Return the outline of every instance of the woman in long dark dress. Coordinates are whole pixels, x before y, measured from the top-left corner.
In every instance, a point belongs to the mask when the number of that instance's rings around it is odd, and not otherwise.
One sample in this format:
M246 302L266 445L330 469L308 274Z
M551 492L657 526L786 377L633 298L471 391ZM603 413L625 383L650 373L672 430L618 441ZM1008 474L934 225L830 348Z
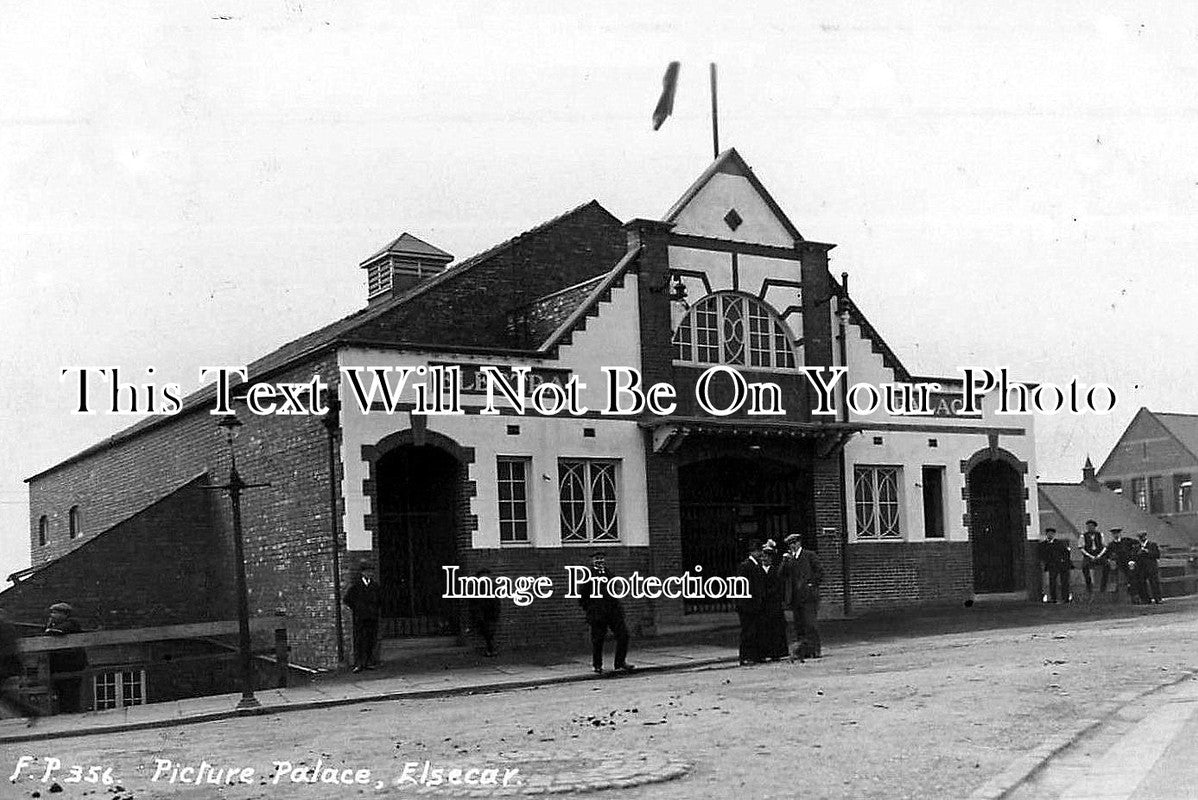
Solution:
M784 588L781 565L776 544L773 540L768 540L763 547L764 564L769 565L766 572L763 597L764 605L760 624L758 630L759 635L758 652L761 658L772 660L780 659L788 656L787 626L784 610Z

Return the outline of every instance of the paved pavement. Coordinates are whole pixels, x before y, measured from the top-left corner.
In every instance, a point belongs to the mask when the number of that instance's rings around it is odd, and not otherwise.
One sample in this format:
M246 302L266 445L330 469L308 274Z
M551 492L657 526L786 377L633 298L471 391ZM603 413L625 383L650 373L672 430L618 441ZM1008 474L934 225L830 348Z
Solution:
M493 692L587 680L603 680L592 673L588 654L562 660L554 664L502 663L423 672L416 668L402 674L366 672L333 681L313 683L284 689L269 689L256 692L261 708L236 711L241 692L78 714L65 714L41 719L31 728L21 719L0 719L0 743L29 741L154 728L248 716L395 699L412 699ZM717 645L679 645L636 648L636 671L647 673L712 665L736 660L736 652Z
M330 679L284 689L268 689L256 692L261 708L236 711L240 692L103 711L43 718L32 728L19 719L0 719L0 744L158 728L250 716L397 699L415 699L494 692L596 679L590 670L589 654L554 656L551 663L523 663L518 652L499 662L473 658L471 666L434 660L393 664L389 671L337 675ZM855 619L826 620L823 624L825 645L838 645L1038 624L1138 616L1161 611L1158 607L1077 603L1064 607L1021 602L890 615L873 615ZM639 672L652 673L736 662L735 633L726 629L682 632L655 640L656 646L638 643L633 655ZM1198 607L1198 598L1179 598L1165 610L1175 612Z
M1154 692L1147 693L1114 710L1110 716L1082 734L1039 767L1030 778L1002 796L1011 800L1051 799L1056 800L1167 800L1198 797L1198 701L1198 679L1191 677Z

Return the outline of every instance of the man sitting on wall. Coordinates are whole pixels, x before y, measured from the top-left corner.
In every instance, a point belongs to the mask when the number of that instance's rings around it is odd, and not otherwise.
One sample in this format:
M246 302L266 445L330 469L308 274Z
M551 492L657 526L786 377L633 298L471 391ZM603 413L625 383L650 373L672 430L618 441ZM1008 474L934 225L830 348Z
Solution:
M1086 528L1082 535L1082 574L1085 582L1088 599L1092 599L1093 585L1091 572L1095 570L1100 571L1100 591L1105 593L1110 571L1110 565L1103 557L1104 549L1101 532L1097 528L1098 522L1092 519L1085 522Z
M1068 544L1062 540L1056 539L1056 529L1050 527L1045 530L1045 539L1039 543L1038 556L1043 569L1048 578L1048 592L1047 602L1057 603L1060 594L1061 602L1068 603L1071 599L1069 581L1069 572L1073 568Z
M59 712L71 713L80 711L82 680L81 671L87 668L86 652L82 647L51 651L49 657L49 666L53 687L58 698ZM62 636L81 633L81 628L78 622L73 616L73 609L69 604L59 602L49 607L49 618L43 635L50 636Z

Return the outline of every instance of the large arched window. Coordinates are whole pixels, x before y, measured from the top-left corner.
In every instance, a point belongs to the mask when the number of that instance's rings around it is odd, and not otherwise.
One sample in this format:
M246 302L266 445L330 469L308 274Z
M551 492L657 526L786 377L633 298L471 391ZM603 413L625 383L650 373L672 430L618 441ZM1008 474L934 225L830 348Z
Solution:
M675 360L705 364L723 364L765 368L795 368L796 362L788 331L772 310L764 303L756 298L733 292L719 292L704 297L691 308L674 332Z

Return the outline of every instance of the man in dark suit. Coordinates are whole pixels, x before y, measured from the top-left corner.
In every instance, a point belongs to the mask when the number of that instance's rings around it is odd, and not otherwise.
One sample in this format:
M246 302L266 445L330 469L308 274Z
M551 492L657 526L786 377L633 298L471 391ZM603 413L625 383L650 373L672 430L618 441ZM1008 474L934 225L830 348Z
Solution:
M597 674L603 674L603 652L607 631L612 631L616 644L614 660L614 670L632 672L636 668L626 662L626 658L629 642L629 634L625 621L622 605L618 599L611 596L606 580L591 580L579 583L577 588L581 605L591 634L593 671ZM596 551L592 556L591 572L593 576L610 577L606 565L605 554Z
M1046 528L1045 539L1040 542L1038 548L1038 557L1044 571L1048 576L1048 603L1058 603L1058 593L1062 602L1068 603L1071 599L1069 581L1072 564L1068 544L1062 540L1056 539L1056 528Z
M1159 604L1163 602L1159 578L1159 568L1160 550L1157 543L1149 541L1148 534L1145 530L1138 533L1139 544L1133 556L1135 582L1141 602Z
M750 554L737 568L737 576L746 579L749 597L737 600L737 609L740 620L739 664L744 665L758 663L764 659L760 648L762 619L765 606L765 599L767 575L763 567L763 542L757 538L750 543Z
M801 534L792 534L784 539L789 549L783 563L783 575L785 602L792 610L797 640L794 653L799 657L820 657L822 645L816 623L819 603L819 588L823 578L823 570L815 554L803 547Z
M374 653L377 643L381 602L378 583L374 578L371 563L364 560L359 563L358 576L346 592L343 600L353 613L354 664L351 672L358 673L365 669L374 669L376 665Z

